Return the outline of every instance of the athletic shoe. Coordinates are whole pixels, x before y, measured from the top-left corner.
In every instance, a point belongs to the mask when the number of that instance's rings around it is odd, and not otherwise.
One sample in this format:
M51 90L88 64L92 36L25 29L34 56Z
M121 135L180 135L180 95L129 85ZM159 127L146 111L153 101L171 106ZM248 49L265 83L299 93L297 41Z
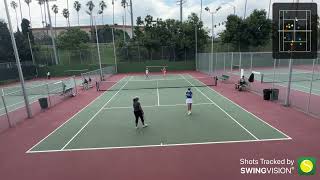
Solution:
M191 111L190 112L189 110L188 115L191 115Z
M138 129L138 126L136 126L135 129Z
M143 125L143 128L148 127L148 124L144 124L146 125Z

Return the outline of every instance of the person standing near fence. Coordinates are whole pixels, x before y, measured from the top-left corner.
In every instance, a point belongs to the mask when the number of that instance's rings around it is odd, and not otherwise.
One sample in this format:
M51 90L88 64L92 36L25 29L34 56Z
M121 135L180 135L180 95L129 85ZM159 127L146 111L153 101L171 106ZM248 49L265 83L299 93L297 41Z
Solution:
M47 79L51 79L51 74L49 70L47 73Z
M145 73L146 79L150 78L149 77L149 70L150 69L146 68Z

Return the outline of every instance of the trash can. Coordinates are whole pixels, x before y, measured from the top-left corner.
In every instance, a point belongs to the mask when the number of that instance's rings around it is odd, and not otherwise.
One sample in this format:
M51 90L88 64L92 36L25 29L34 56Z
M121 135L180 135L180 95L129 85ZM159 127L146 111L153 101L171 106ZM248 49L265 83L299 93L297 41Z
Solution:
M270 100L271 90L272 89L264 89L263 92L263 99L266 100Z
M41 109L47 109L48 107L48 99L46 98L41 98L38 100L40 105Z
M278 100L279 93L279 89L271 89L271 100Z

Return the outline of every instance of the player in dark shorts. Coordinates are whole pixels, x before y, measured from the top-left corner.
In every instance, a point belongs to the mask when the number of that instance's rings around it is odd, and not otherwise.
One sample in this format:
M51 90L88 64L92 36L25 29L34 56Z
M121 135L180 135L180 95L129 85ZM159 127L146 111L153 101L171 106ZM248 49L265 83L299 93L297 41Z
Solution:
M144 123L144 113L142 109L141 105L139 101L139 98L137 97L136 96L133 100L133 106L135 118L136 128L138 128L138 124L139 118L140 118L143 125L143 128L147 127L148 125Z

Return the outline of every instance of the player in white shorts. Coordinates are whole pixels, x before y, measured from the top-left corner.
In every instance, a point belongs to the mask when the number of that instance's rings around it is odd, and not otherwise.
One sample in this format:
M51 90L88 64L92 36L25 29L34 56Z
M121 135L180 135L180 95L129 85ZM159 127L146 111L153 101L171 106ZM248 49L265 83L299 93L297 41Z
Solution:
M163 76L164 77L165 77L167 72L166 68L164 66L162 70Z
M191 88L188 88L187 92L186 93L186 102L188 111L187 114L190 115L191 114L192 106L192 98L193 92L192 94Z
M149 70L150 69L146 68L145 73L146 79L150 78L149 77Z

